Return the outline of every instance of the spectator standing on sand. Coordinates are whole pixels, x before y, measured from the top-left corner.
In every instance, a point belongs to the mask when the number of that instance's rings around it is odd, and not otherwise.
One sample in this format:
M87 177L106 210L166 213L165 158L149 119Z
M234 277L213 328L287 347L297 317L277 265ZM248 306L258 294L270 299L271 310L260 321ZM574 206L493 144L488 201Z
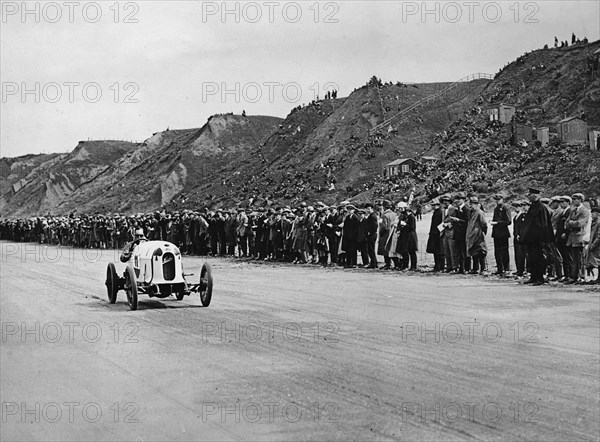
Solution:
M467 231L467 227L470 217L470 210L465 203L466 196L463 192L459 192L455 198L456 216L452 219L454 230L458 269L459 273L464 273L471 269L471 260L467 252L467 245L466 241Z
M591 224L590 239L589 243L586 249L585 264L586 271L591 272L595 266L598 272L596 280L589 282L593 284L600 284L600 207L593 207L591 210L592 220Z
M553 261L549 264L548 273L552 281L555 281L563 278L563 261L562 256L556 244L556 233L562 210L559 206L560 201L560 197L556 196L551 199L543 199L543 203L547 206L551 215L552 226L554 234L553 241L548 244L548 249ZM547 204L546 201L550 201Z
M368 268L377 269L378 267L376 250L375 248L377 239L379 223L378 216L374 209L373 203L367 203L365 207L367 214L365 232L365 237L367 252L369 257Z
M415 215L417 220L422 220L422 205L419 201L416 205Z
M418 239L416 231L416 217L412 211L405 202L399 202L399 209L401 213L401 217L399 219L397 228L399 232L396 252L400 254L402 259L400 270L408 269L412 271L417 271L417 263ZM410 268L409 265L409 258L410 260Z
M355 268L357 264L357 252L358 248L357 243L358 232L360 225L360 220L356 212L357 209L354 205L350 204L345 207L348 213L344 221L343 230L343 242L342 247L346 254L345 268Z
M572 266L572 261L570 248L567 244L568 233L565 229L565 225L570 215L571 209L571 197L567 196L562 196L560 199L560 205L561 213L557 223L555 237L555 242L563 260L563 278L558 281L563 282L566 280L570 279Z
M492 237L494 240L494 251L497 268L497 272L495 274L502 276L510 269L509 246L508 242L510 237L510 233L508 227L511 223L511 213L508 207L504 203L504 197L498 194L493 197L496 201L496 206L493 213L493 218L491 223L492 227Z
M572 195L573 207L569 216L565 224L565 229L568 233L568 236L566 245L571 248L572 267L571 272L570 279L564 282L567 284L577 283L581 276L583 267L582 264L582 255L584 244L584 238L589 221L590 215L589 211L583 204L584 196L580 193L576 193Z
M385 265L381 270L389 270L391 267L391 259L387 247L392 231L392 227L396 221L396 214L391 210L392 204L389 200L383 200L379 211L382 213L381 219L381 223L379 227L379 237L378 254L384 256Z
M446 264L445 272L448 273L452 272L458 269L457 262L457 258L454 235L454 231L452 219L456 214L456 209L451 204L452 198L446 194L441 197L440 199L442 203L443 216L441 228L441 234Z
M521 240L527 245L527 252L531 270L531 277L525 284L540 285L545 284L544 277L544 273L546 265L544 254L545 245L553 239L553 234L551 220L551 216L548 210L540 201L540 190L534 187L530 188L528 197L531 204L527 212L523 226Z
M523 225L528 206L527 202L523 201L516 201L512 204L516 211L516 213L513 219L513 233L514 243L515 263L516 269L515 276L520 277L524 276L527 264L527 257L526 246L522 240L522 233Z
M488 228L487 221L476 196L472 196L469 200L469 219L466 230L466 246L468 256L473 258L472 270L468 273L475 274L479 273L483 274L485 270L487 251L487 247L485 238Z
M236 231L238 246L238 253L240 257L246 257L248 248L248 218L243 207L239 207L236 219Z
M440 232L437 227L443 222L444 214L439 200L436 197L432 202L433 211L430 228L426 251L429 253L434 255L434 272L444 271L444 263L445 257L443 244Z

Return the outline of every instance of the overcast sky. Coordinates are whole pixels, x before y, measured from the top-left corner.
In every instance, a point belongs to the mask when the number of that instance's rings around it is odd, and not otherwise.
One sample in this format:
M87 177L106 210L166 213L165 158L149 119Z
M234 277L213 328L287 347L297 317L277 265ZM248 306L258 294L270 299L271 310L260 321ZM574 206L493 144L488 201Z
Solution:
M591 41L599 39L600 6L598 1L478 2L399 2L392 1L294 2L278 1L250 2L152 1L130 2L27 2L25 11L22 2L2 1L0 70L2 85L0 156L15 156L31 153L71 151L80 139L123 139L140 141L163 129L201 127L211 114L228 112L285 117L292 108L324 94L325 89L339 88L339 96L346 96L375 74L384 81L422 82L453 81L476 72L493 73L523 53L553 43L555 35L570 42L572 32Z

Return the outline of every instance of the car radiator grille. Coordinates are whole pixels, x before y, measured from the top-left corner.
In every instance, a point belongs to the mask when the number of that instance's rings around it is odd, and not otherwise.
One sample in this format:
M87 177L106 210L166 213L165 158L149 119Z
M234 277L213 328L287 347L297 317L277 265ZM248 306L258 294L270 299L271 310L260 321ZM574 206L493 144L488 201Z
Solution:
M175 279L175 256L171 253L164 253L162 260L163 274L163 278L168 281Z

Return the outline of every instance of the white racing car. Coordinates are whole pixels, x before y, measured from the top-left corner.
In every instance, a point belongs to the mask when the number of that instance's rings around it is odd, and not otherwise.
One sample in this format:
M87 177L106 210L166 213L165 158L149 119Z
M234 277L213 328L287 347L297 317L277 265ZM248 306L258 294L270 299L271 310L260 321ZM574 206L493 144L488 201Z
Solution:
M201 270L198 284L189 284L184 277L193 274L184 274L179 250L174 244L164 241L145 241L132 245L131 254L121 258L127 265L122 277L119 277L113 263L108 264L105 284L107 288L108 300L113 305L116 301L118 291L122 289L126 292L129 305L132 310L137 310L138 304L138 293L147 295L151 297L164 298L174 295L178 301L193 292L198 292L202 306L208 307L211 300L213 284L211 267L209 263L204 263Z

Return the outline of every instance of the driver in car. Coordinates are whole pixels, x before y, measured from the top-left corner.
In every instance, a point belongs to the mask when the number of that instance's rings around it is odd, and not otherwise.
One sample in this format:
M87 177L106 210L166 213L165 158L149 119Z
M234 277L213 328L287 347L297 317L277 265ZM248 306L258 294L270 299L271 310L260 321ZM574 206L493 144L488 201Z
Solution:
M145 236L143 229L139 228L135 232L134 240L126 244L122 253L120 257L120 262L126 263L131 257L133 251L135 247L142 242L149 241Z

